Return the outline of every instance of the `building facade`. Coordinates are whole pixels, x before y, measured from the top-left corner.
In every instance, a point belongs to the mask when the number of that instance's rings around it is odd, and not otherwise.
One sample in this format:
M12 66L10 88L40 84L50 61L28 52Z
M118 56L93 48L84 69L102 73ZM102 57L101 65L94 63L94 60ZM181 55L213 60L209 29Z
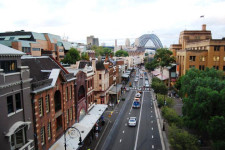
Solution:
M31 100L33 104L34 122L35 144L36 149L43 150L48 149L55 143L58 138L62 136L66 128L72 126L75 122L75 114L76 116L75 107L74 83L75 79L73 74L69 74L55 59L47 56L42 57L24 57L21 64L29 66L31 73L32 82L31 87Z
M205 70L206 67L211 68L216 68L214 69L225 71L225 53L224 49L225 45L225 39L212 39L211 32L206 30L206 25L202 25L202 30L192 31L185 31L181 32L179 40L179 44L173 45L171 45L171 50L175 52L174 56L176 56L176 60L178 67L177 71L179 75L180 76L184 75L190 68L196 68L200 70Z
M31 99L30 94L30 83L31 81L30 76L30 72L29 68L21 64L21 56L25 54L16 50L0 44L0 109L1 111L0 116L1 120L0 125L0 141L1 149L8 150L15 150L20 149L29 150L34 148L34 141L33 126L32 105L30 99Z

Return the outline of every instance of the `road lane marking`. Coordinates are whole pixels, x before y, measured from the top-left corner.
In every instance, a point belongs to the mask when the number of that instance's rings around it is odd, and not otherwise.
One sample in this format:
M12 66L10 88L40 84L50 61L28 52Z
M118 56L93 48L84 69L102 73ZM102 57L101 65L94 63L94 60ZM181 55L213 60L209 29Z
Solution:
M153 136L152 134L152 138L155 138Z
M151 112L152 114L152 111Z
M153 123L153 121L150 122Z
M153 117L152 114L151 117Z
M125 126L127 126L127 123L125 123Z
M153 131L153 126L152 129Z
M152 145L152 149L154 149L154 145Z
M137 131L135 145L134 150L138 149L137 148L138 135L139 135L140 122L142 113L142 108L144 107L142 107L144 102L143 101L144 93L143 91L142 99L141 108L139 116L138 128Z
M125 132L123 129L123 134Z
M120 144L122 141L122 139L120 139Z

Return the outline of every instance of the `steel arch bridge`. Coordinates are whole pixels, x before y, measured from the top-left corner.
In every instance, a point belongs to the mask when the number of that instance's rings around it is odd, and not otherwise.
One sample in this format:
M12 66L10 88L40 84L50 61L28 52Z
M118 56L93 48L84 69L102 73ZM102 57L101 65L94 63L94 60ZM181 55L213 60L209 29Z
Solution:
M160 48L163 48L163 46L159 38L154 34L145 34L143 35L138 38L139 42L139 46L138 44L139 47L143 47L147 49L156 50ZM151 45L147 45L147 44L150 40L153 44Z

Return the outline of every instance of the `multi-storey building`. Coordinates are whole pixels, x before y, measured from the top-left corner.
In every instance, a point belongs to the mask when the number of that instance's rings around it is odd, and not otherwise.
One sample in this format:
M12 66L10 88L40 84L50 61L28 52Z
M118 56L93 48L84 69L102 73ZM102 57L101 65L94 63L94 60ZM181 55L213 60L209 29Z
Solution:
M94 46L99 46L99 42L98 38L94 38L93 34L92 36L87 37L87 45L89 46L96 45Z
M0 118L1 119L0 126L0 141L1 149L6 150L19 150L17 149L29 150L34 148L34 141L32 112L32 105L30 99L31 99L30 94L30 83L31 81L29 68L21 64L21 56L25 54L16 50L0 44L0 111L1 109Z
M29 66L31 74L32 81L31 88L31 101L33 105L34 121L34 125L35 141L36 149L49 149L55 142L58 138L62 136L66 128L72 126L75 122L76 111L75 106L75 93L74 84L75 78L73 74L69 74L54 58L46 56L40 57L22 57L22 64Z
M95 99L98 104L108 104L109 96L109 92L108 94L109 88L109 73L107 69L106 69L104 65L104 61L98 60L97 62L96 60L96 65L94 79Z
M225 71L225 39L212 39L211 32L206 30L206 25L202 25L202 30L192 31L185 31L181 32L179 40L179 44L173 45L171 45L171 50L175 52L176 60L178 67L177 66L178 70L180 76L185 75L186 71L193 67L194 67L200 70L204 70L206 67L210 68L214 68L218 70L222 70Z
M8 32L0 33L0 43L18 50L30 55L35 56L51 55L52 56L57 60L59 61L64 58L65 53L72 47L73 47L71 43L66 41L62 40L60 36L51 34L49 33L44 33L28 32L21 30L22 31Z

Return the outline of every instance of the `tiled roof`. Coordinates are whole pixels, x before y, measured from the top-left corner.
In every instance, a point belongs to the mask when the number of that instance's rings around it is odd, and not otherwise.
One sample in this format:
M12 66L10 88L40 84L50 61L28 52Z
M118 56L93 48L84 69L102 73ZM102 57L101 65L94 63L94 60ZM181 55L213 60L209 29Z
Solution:
M65 49L66 50L70 50L71 47L73 47L71 43L66 41L62 41L63 45Z
M54 39L55 40L58 42L62 42L62 40L60 36L56 35L55 35L48 33L48 36L51 42L51 43L55 43Z
M9 47L4 45L0 44L0 55L18 55L21 56L26 54L20 51Z
M105 62L103 61L97 61L96 64L96 69L99 70L104 70L105 68L103 63Z
M92 62L83 60L81 60L79 64L79 68L78 66L79 69L83 69L87 63L87 66L91 66L92 64Z
M34 38L34 39L45 40L46 40L46 39L43 33L40 33L32 32L32 34Z

